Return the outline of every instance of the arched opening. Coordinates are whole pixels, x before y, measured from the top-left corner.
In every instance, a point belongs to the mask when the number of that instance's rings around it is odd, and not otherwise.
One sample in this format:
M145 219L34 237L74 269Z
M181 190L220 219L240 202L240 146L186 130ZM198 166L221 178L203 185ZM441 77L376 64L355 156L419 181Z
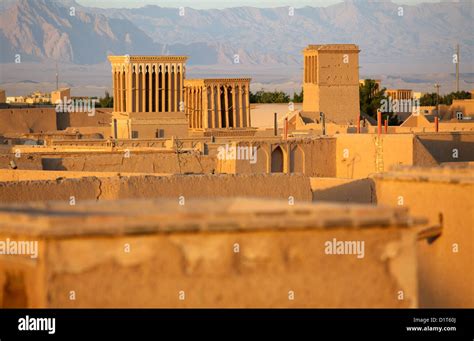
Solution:
M144 110L143 105L143 73L144 75L142 67L139 68L138 79L138 97L137 110L138 112L142 112Z
M132 75L132 111L135 112L137 111L136 102L137 89L136 78L137 75L134 68Z
M283 164L284 160L283 156L283 152L280 146L277 146L273 151L271 155L271 172L274 173L282 173L283 171Z
M152 104L151 112L156 112L156 70L154 66L153 65L152 72L152 80L151 78L152 86L151 93L152 99L151 97Z
M149 88L150 80L150 73L148 67L146 67L145 74L145 106L144 111L148 112L151 111L149 105L150 87Z
M232 87L230 86L228 87L227 88L227 92L228 104L227 113L228 117L229 127L234 127L233 116L234 103L233 96Z
M181 71L179 66L178 65L177 79L177 83L176 87L177 91L176 90L177 99L177 103L178 107L176 111L182 111L182 107L181 88L182 87L181 80Z
M158 80L158 93L159 91L158 100L158 110L159 112L163 112L164 111L163 104L163 75L162 68L160 65L159 69Z
M304 173L304 153L302 149L298 146L294 148L293 148L291 152L290 159L290 172L293 173Z
M220 112L222 128L226 128L227 127L226 122L226 110L227 108L225 106L225 88L221 86L219 89L220 100L221 106L221 112Z
M242 123L242 127L246 127L250 126L247 116L247 107L246 96L247 96L246 92L247 90L245 86L242 86L241 96L240 97L240 101L242 108L242 119L243 119Z
M122 92L121 96L122 102L122 110L120 111L127 111L126 104L126 87L125 72L123 69L121 73L122 80L121 82L122 86L121 90Z
M175 95L176 97L175 90L176 92L175 85L176 87L175 80L175 67L173 66L171 66L171 71L170 73L171 77L170 84L171 98L169 111L174 112L176 111L175 104L174 106L175 100Z
M165 90L165 96L164 111L166 112L170 111L169 95L170 87L169 80L169 76L168 67L166 67L165 78L165 82L164 86Z
M214 114L214 120L213 127L218 127L219 129L219 122L218 118L219 116L218 107L217 102L218 104L218 87L214 86L213 87L213 93L214 99L213 97L213 102L214 108L213 106Z

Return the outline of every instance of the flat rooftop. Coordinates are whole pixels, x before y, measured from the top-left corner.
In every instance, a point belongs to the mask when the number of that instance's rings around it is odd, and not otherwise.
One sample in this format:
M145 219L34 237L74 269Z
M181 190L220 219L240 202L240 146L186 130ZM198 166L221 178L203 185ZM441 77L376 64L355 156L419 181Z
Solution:
M290 206L287 201L243 198L222 199L218 201L206 199L187 199L184 206L179 206L178 199L95 201L78 202L75 206L70 206L68 202L46 202L0 205L0 234L9 235L31 236L49 238L62 238L82 236L107 236L183 232L231 232L302 229L394 227L404 228L426 223L425 219L411 218L406 208L392 208L381 206L350 204L318 204L298 202Z

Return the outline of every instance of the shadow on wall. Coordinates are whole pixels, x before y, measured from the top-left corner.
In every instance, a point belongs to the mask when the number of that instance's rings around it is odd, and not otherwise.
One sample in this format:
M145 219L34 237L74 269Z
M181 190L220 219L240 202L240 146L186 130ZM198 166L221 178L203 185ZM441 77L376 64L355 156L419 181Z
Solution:
M311 185L313 194L312 201L315 202L325 201L334 202L368 203L376 203L375 184L374 180L369 178L356 180L323 178L311 178Z
M57 130L64 130L69 127L71 126L70 113L66 112L56 112L56 124Z
M459 162L474 161L474 134L449 133L440 135L436 134L418 135L417 138L421 143L429 152L438 163L445 162Z
M61 158L43 158L41 159L42 169L45 170L67 170L67 169L63 164L63 159Z

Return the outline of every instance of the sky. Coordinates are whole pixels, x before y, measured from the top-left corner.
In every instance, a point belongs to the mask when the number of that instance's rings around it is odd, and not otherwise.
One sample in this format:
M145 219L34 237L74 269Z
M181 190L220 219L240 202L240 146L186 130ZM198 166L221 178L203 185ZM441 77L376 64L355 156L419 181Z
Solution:
M307 6L320 7L324 7L338 3L343 2L342 0L75 0L79 3L84 6L107 8L111 7L116 8L126 7L129 8L142 7L146 5L157 5L163 7L171 7L175 8L183 6L201 9L215 8L222 9L220 8L247 6L258 7L276 7L287 6L302 7ZM440 0L394 0L395 3L413 5L425 2L440 2Z

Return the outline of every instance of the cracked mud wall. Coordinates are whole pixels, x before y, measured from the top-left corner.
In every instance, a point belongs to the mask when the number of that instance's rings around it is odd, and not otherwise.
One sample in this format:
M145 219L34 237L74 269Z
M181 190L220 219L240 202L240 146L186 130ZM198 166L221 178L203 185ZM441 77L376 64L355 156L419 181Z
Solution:
M40 201L55 200L69 201L71 196L74 196L76 201L90 199L109 200L131 198L157 198L161 197L176 198L180 196L189 197L207 198L244 196L249 197L276 198L287 200L291 196L297 201L312 201L312 194L308 177L301 175L282 175L272 174L266 175L195 175L149 176L114 177L107 178L87 177L76 179L41 180L13 182L0 182L0 203L12 202Z
M344 228L329 228L310 230L226 232L214 233L184 233L55 239L45 240L35 276L43 279L44 286L25 293L28 307L277 307L416 307L416 264L413 260L415 245L415 236L409 229L372 227L366 229L352 230ZM324 243L333 238L340 240L365 240L365 257L359 260L353 255L325 255ZM240 252L234 253L235 242L239 244ZM75 292L75 300L69 300L71 290ZM10 260L0 263L3 269ZM129 252L124 251L125 244L129 244ZM180 292L184 292L184 300L179 299ZM294 295L294 300L289 299L290 290ZM34 285L31 280L26 287ZM399 299L401 290L404 299Z

